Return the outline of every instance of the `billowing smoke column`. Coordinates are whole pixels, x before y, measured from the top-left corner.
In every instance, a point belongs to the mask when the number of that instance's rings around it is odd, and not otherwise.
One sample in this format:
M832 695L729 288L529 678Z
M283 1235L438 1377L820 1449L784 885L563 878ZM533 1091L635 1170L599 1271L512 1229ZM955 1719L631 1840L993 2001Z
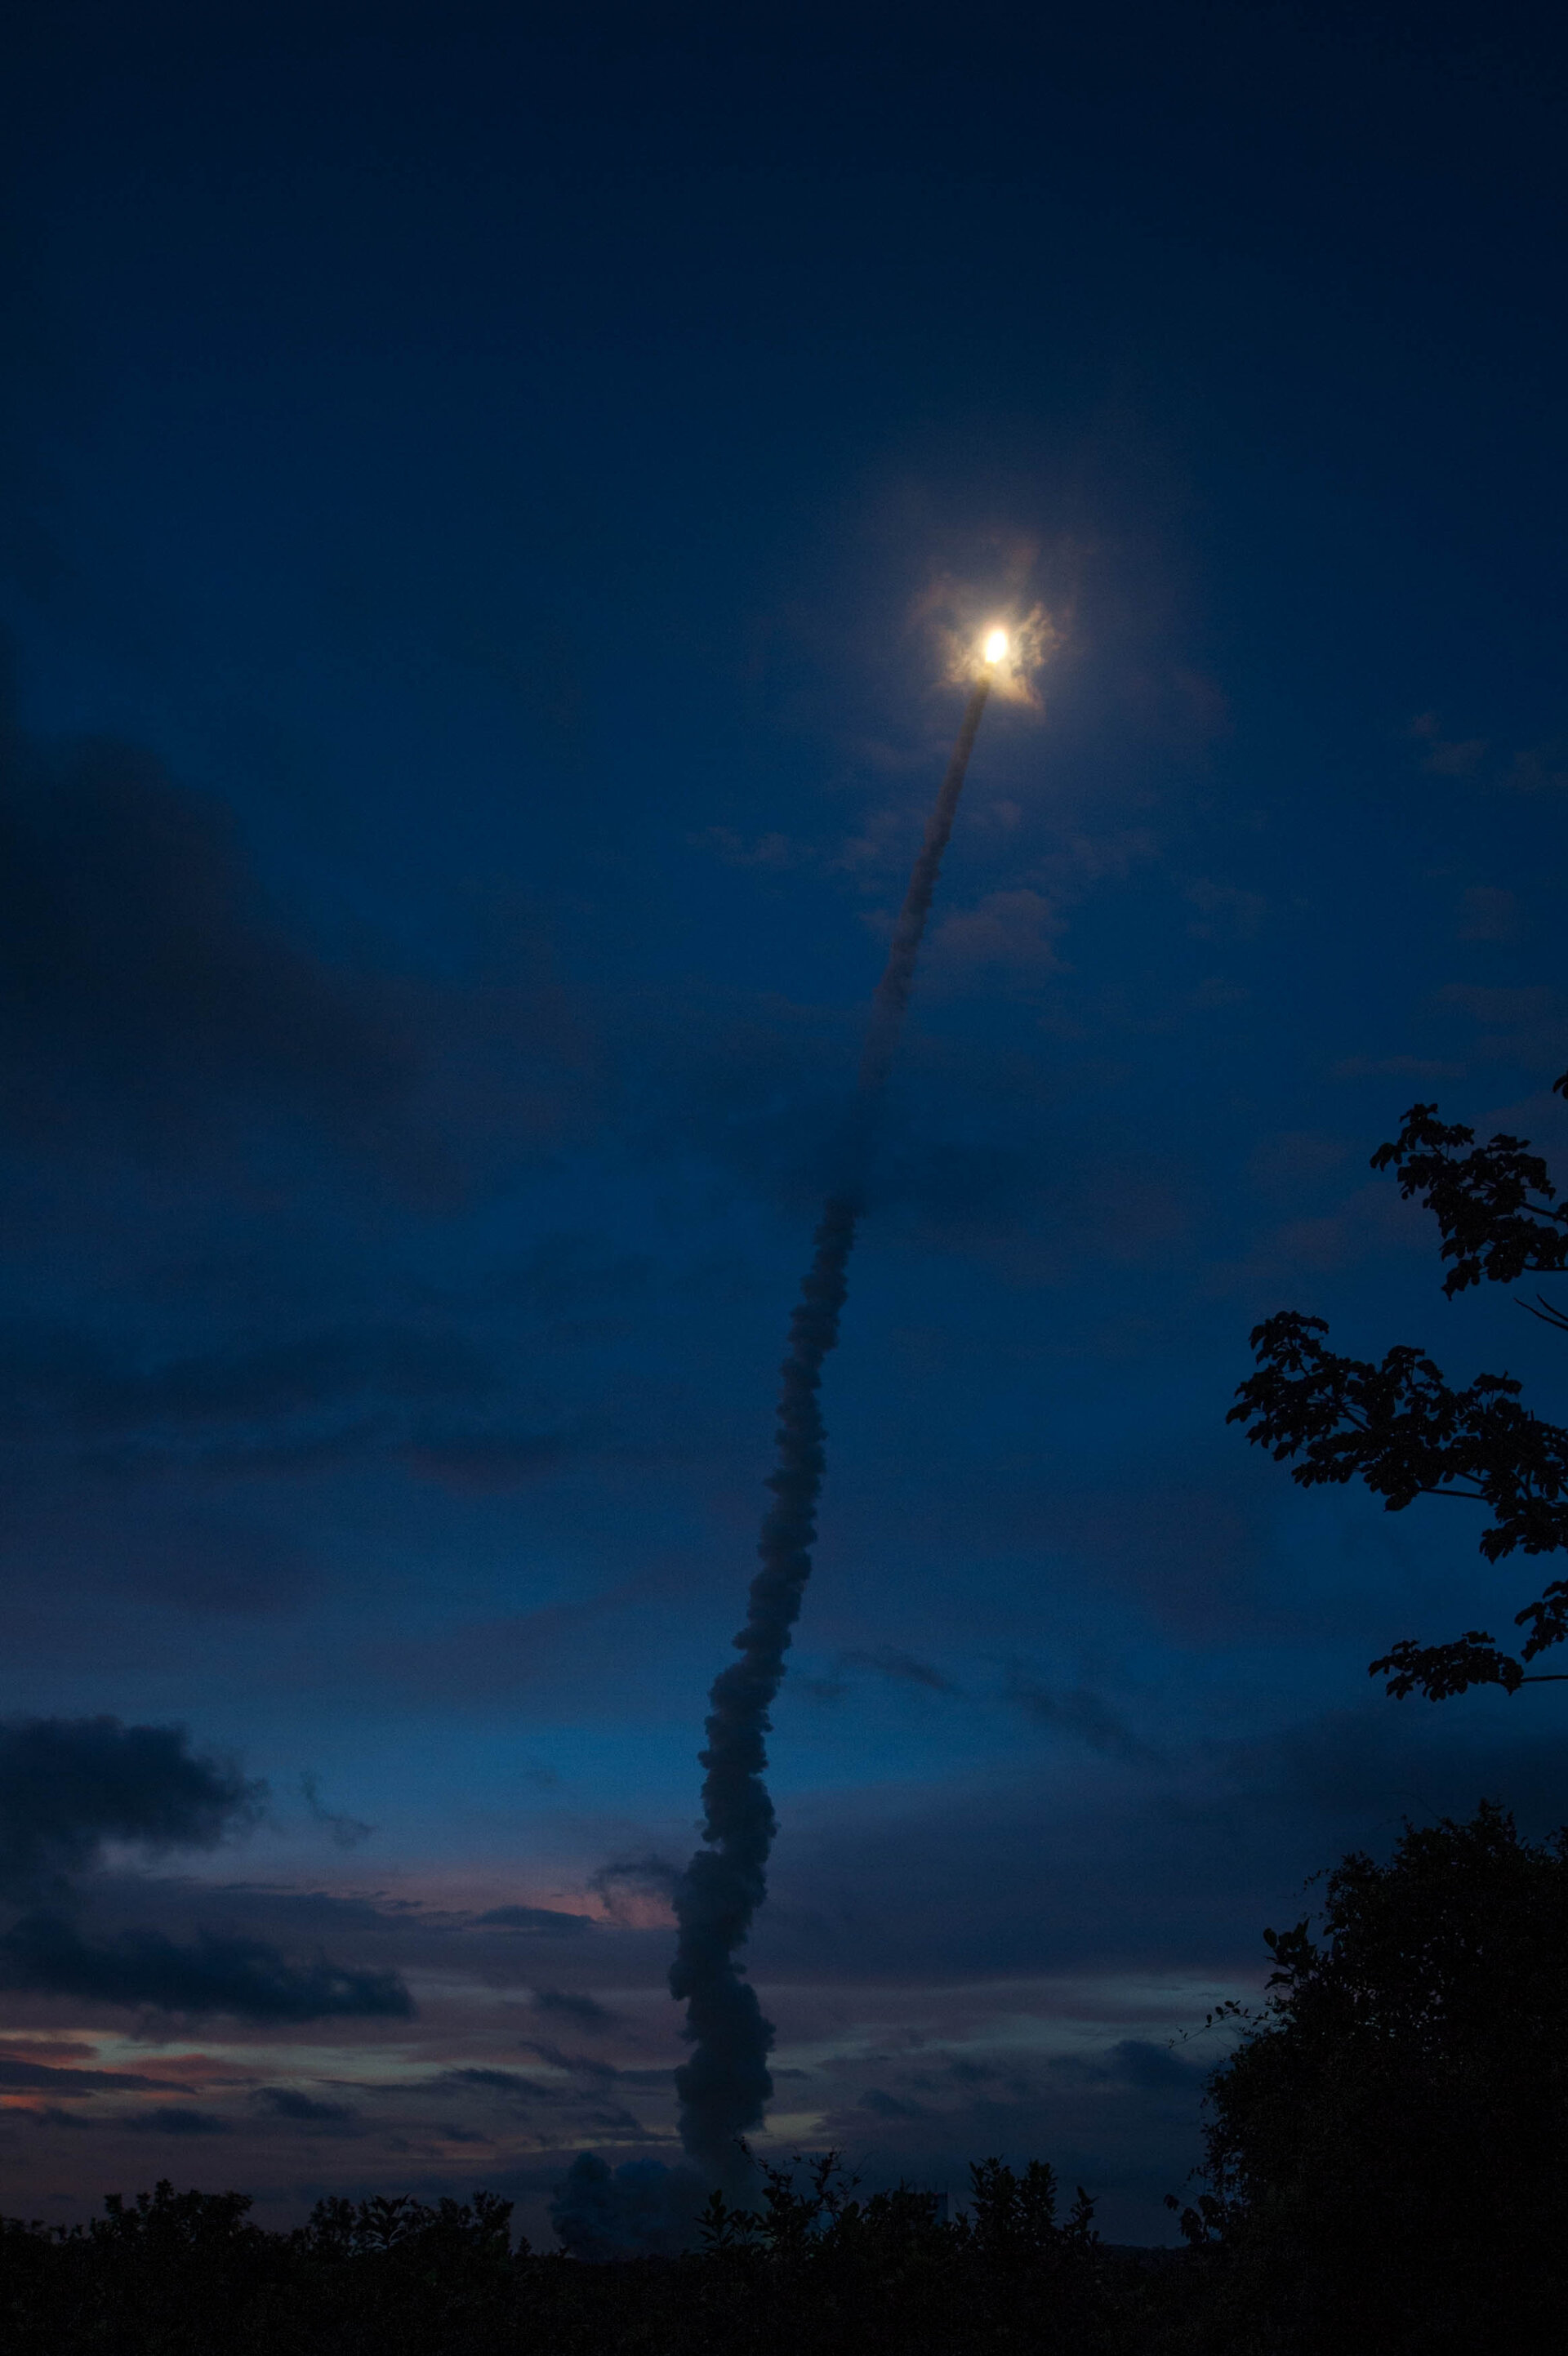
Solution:
M778 1823L763 1778L769 1719L810 1571L825 1453L819 1393L823 1363L837 1341L875 1114L887 1078L909 999L918 951L992 678L989 669L975 682L914 868L873 1005L860 1070L854 1117L843 1150L842 1176L824 1204L781 1370L776 1458L745 1626L733 1641L741 1659L719 1674L711 1690L704 1765L703 1842L676 1890L679 1943L670 1976L671 1994L686 2002L693 2056L676 2073L682 2144L711 2184L743 2185L748 2168L737 2139L761 2121L773 2084L766 2062L775 2036L736 1959L766 1892L766 1869ZM1006 648L993 637L985 651L991 663Z

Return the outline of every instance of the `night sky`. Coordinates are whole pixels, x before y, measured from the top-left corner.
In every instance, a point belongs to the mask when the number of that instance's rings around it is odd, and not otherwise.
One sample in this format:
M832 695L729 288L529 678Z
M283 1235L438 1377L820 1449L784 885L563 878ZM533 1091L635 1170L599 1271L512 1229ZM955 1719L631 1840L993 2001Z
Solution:
M0 914L4 1649L0 1745L1 2208L58 2219L157 2178L250 2189L273 2223L331 2190L513 2193L532 2231L572 2154L674 2159L669 1887L693 1844L702 1714L750 1578L779 1355L890 925L961 710L943 632L1041 605L1059 633L1035 711L994 705L983 727L896 1076L825 1409L831 1447L817 1564L770 1749L782 1830L751 1968L779 2036L768 2151L839 2145L869 2174L961 2187L971 2157L1049 2158L1118 2240L1157 2239L1197 2148L1206 2011L1262 1985L1263 1925L1294 1922L1315 1869L1487 1793L1536 1832L1568 1816L1563 1688L1393 1704L1365 1669L1394 1640L1508 1623L1530 1582L1481 1561L1471 1509L1300 1490L1223 1421L1259 1316L1299 1306L1360 1355L1421 1343L1455 1380L1506 1365L1561 1409L1562 1347L1499 1292L1444 1301L1431 1224L1367 1162L1414 1098L1568 1158L1560 935L1568 769L1564 247L1568 37L1538 8L1198 5L972 10L53 5L12 28L5 81L4 755Z

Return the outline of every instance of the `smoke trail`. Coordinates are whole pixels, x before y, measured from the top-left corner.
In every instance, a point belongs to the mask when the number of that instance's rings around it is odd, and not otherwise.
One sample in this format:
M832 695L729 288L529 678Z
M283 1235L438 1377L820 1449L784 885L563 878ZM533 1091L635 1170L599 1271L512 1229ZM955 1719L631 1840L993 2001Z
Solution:
M875 993L859 1075L859 1099L863 1112L873 1108L886 1081L910 995L918 955L978 728L990 689L990 678L983 676L974 684L908 884L883 973Z
M974 685L908 885L873 1004L860 1068L854 1117L843 1147L842 1180L825 1201L781 1369L775 1467L757 1549L762 1566L751 1584L746 1625L733 1641L742 1658L720 1673L712 1687L703 1752L703 1840L676 1890L678 1944L669 1980L673 1997L686 2001L693 2057L676 2072L682 2144L708 2177L732 2188L747 2173L737 2138L760 2122L774 2086L766 2062L775 2034L735 1958L766 1893L766 1869L778 1823L763 1778L769 1719L811 1568L824 1460L824 1433L819 1398L822 1365L837 1340L876 1107L887 1079L911 991L918 954L991 680L984 674Z

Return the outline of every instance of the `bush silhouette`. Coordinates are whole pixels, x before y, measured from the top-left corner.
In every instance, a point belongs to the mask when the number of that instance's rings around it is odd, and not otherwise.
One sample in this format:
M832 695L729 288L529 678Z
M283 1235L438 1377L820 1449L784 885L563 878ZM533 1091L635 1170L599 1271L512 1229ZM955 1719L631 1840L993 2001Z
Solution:
M167 2182L81 2227L52 2230L10 2222L0 2238L0 2322L8 2356L838 2356L846 2344L929 2356L1026 2349L1070 2356L1115 2356L1126 2342L1086 2195L1058 2222L1055 2177L1039 2162L1018 2174L994 2158L972 2169L972 2213L949 2222L935 2194L905 2186L860 2197L833 2155L764 2172L764 2199L754 2211L710 2200L696 2252L598 2265L510 2244L510 2204L487 2194L430 2207L410 2199L325 2200L294 2233L270 2234L248 2223L245 2195L176 2193Z

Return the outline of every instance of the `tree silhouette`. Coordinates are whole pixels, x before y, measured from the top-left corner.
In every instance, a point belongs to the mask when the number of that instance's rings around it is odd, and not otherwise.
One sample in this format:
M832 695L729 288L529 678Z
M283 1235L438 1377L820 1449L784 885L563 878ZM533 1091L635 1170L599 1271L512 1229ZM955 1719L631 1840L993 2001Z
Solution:
M1561 1964L1568 1930L1568 1829L1539 1846L1521 1841L1508 1813L1485 1802L1471 1821L1405 1829L1387 1865L1352 1853L1327 1876L1321 1933L1305 1922L1264 1936L1274 1958L1269 2000L1209 2083L1207 2175L1212 2189L1182 2220L1188 2239L1220 2258L1240 2305L1263 2319L1262 2343L1280 2356L1374 2350L1378 2356L1466 2356L1487 2345L1519 2352L1561 2347L1565 2283L1561 2221L1568 2190L1568 1982Z
M1451 1387L1435 1364L1418 1348L1396 1344L1376 1364L1338 1355L1325 1346L1325 1320L1282 1311L1254 1328L1250 1338L1259 1370L1240 1386L1227 1421L1246 1423L1248 1440L1269 1448L1303 1487L1359 1479L1394 1512L1426 1495L1470 1499L1491 1509L1478 1546L1490 1561L1512 1553L1546 1554L1568 1547L1568 1431L1543 1421L1520 1402L1520 1384L1509 1375L1480 1374L1465 1390ZM1436 1105L1417 1104L1405 1114L1399 1137L1371 1156L1373 1169L1393 1168L1404 1199L1419 1197L1438 1221L1448 1297L1483 1282L1511 1283L1526 1273L1568 1272L1568 1205L1558 1205L1546 1162L1523 1141L1502 1132L1477 1147L1472 1128L1441 1123ZM1478 1628L1439 1645L1403 1639L1369 1667L1396 1697L1418 1691L1437 1701L1480 1684L1496 1684L1510 1694L1525 1682L1565 1681L1562 1676L1528 1672L1523 1665L1568 1636L1568 1580L1556 1580L1514 1617L1529 1633L1516 1658ZM1530 1313L1568 1333L1568 1315L1538 1294ZM1568 1072L1552 1087L1568 1098Z

